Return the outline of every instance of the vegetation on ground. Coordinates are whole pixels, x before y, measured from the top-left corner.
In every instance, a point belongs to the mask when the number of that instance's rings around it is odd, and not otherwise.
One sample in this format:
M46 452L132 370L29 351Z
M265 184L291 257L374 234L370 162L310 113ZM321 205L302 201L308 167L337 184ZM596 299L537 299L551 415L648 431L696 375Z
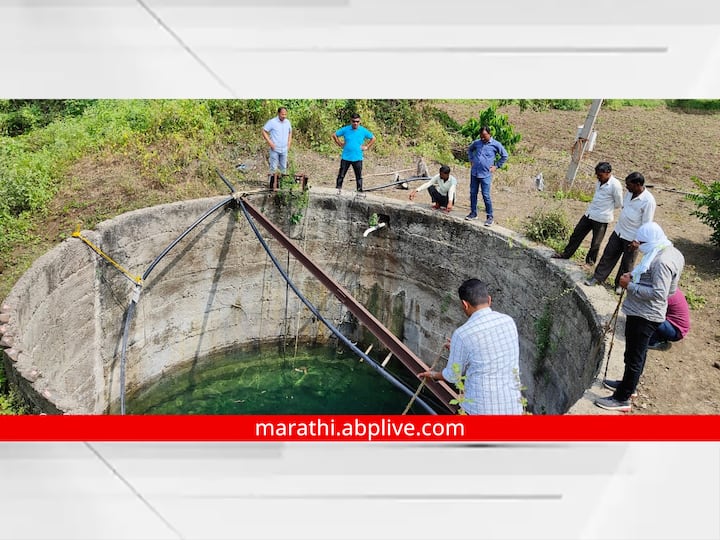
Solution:
M523 225L523 233L530 239L537 242L545 244L559 252L563 251L572 230L567 215L561 208L557 208L548 210L541 208L536 211L533 215L529 216Z

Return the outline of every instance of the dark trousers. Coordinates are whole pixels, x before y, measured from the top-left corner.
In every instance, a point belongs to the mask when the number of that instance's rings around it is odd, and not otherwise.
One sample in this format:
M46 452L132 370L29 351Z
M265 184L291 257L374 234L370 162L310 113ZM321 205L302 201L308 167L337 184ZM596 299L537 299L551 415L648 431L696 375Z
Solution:
M350 166L352 166L356 181L356 186L358 191L362 191L362 170L363 162L362 160L356 161L349 161L342 159L336 182L336 188L341 190L344 179Z
M631 248L631 241L620 238L614 230L604 250L600 260L594 271L594 278L601 283L606 280L614 268L620 258L620 265L614 281L614 287L618 287L619 283L619 276L632 270L635 260L637 252Z
M580 246L588 233L592 232L591 246L586 256L585 261L589 264L595 264L600 247L606 233L607 223L598 222L591 219L584 214L577 224L562 254L564 258L570 258Z
M624 357L625 368L622 380L612 396L619 401L627 401L635 391L644 368L649 343L651 337L660 323L651 321L635 316L626 316L625 337L626 341Z
M436 204L440 207L447 207L448 203L449 203L449 199L447 195L443 195L439 193L435 186L430 186L428 189L432 202Z

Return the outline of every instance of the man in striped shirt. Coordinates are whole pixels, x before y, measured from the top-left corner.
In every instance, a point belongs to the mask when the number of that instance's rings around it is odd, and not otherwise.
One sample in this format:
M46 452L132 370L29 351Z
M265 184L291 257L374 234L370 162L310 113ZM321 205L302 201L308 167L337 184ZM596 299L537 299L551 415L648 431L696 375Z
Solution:
M453 332L450 342L450 352L447 365L441 372L429 371L422 372L418 376L441 380L457 385L461 384L465 391L459 404L465 413L475 415L517 415L523 413L519 373L519 342L516 324L510 316L493 311L490 306L492 300L485 283L477 279L469 279L460 286L458 292L467 321Z

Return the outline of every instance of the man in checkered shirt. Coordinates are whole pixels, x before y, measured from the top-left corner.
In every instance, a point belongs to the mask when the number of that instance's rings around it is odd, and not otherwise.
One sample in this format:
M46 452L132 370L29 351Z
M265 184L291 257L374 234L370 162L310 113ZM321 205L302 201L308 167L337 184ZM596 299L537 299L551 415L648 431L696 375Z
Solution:
M508 415L523 414L519 375L519 340L515 321L507 315L493 311L490 307L491 301L486 284L477 279L469 279L460 286L458 292L464 312L468 318L467 322L454 331L450 343L449 362L441 372L427 371L418 375L455 384L463 377L464 393L460 406L468 414L493 414Z

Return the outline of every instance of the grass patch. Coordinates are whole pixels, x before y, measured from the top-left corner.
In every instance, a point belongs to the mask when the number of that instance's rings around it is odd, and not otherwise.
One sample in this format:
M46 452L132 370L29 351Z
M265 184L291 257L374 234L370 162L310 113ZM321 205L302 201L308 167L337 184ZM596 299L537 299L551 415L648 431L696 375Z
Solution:
M610 110L617 111L629 107L637 107L649 109L654 109L664 107L666 106L666 100L638 99L608 99L603 101L602 106Z
M569 199L583 202L588 203L592 200L592 196L581 190L577 188L572 188L568 190L559 189L553 193L553 198L560 201Z
M686 265L681 276L679 287L683 292L691 310L695 311L703 309L707 302L706 298L697 292L697 286L703 281L697 273L695 267L691 265Z

